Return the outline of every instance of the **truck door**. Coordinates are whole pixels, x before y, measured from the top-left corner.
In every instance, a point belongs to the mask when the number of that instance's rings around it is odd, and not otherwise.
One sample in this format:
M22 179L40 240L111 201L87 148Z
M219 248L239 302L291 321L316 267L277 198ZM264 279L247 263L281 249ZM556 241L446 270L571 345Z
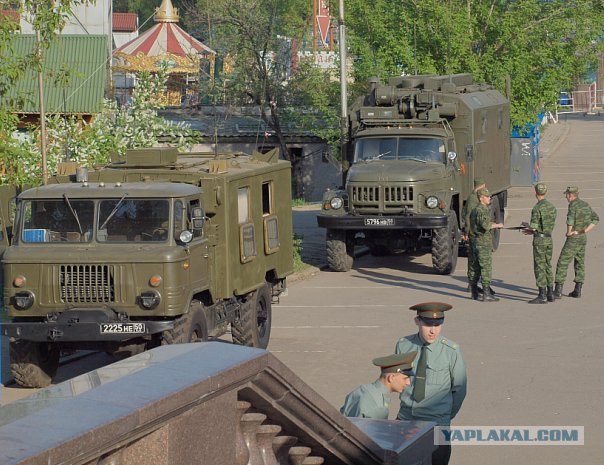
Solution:
M5 250L10 244L12 236L12 229L14 217L15 200L19 190L15 186L5 185L0 186L0 260Z
M199 211L200 203L199 198L188 198L183 209L183 215L185 220L184 227L193 231L193 240L189 243L190 257L190 273L192 287L198 289L208 289L210 280L208 265L209 258L208 241L204 233L203 229L196 229L192 227L191 221L194 210ZM177 204L176 211L175 225L178 225L178 206ZM176 226L175 237L179 236L178 226Z

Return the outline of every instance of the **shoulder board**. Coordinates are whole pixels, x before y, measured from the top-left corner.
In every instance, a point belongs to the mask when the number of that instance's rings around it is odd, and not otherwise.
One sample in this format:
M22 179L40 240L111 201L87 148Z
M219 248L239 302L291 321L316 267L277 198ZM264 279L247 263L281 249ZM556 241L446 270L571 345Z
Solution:
M459 347L460 346L456 343L448 339L444 338L441 341L444 345L453 349L458 349Z

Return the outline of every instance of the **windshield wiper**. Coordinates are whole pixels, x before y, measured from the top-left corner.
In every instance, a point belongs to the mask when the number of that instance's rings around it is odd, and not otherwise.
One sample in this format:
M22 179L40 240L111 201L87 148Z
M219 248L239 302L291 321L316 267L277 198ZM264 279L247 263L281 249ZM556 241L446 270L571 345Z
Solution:
M379 154L367 159L366 161L378 160L382 157L391 153L391 151L387 151Z
M74 208L73 208L69 199L66 194L62 194L65 201L76 221L78 226L80 235L84 234L83 233L83 230L77 213Z
M105 227L118 210L119 208L126 196L126 194L124 194L118 202L114 208L103 223L99 228L101 230L105 229Z

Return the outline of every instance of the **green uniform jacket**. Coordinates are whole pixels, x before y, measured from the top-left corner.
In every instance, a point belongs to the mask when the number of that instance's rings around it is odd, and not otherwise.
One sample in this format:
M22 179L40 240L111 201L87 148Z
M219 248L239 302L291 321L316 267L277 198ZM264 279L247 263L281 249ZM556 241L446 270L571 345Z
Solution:
M361 385L347 395L343 406L341 407L340 412L347 417L358 417L378 419L387 419L389 410L390 392L378 378L374 383Z
M491 227L492 225L490 207L480 204L470 213L470 236L475 240L477 244L491 247L492 241L492 231Z
M597 224L599 221L599 216L595 213L588 203L581 199L578 198L569 203L566 224L572 226L574 231L582 232L585 228L591 224Z
M433 421L440 425L449 425L460 409L466 395L467 385L466 369L462 354L458 344L440 336L437 340L426 347L427 353L426 387L425 398L420 402L416 402L413 398L413 385L401 393L400 398L401 405L397 418L401 420L418 420ZM396 345L395 354L418 351L414 364L416 368L423 343L418 333L400 339Z
M538 201L531 211L530 228L540 233L551 234L553 231L557 214L556 209L552 203L545 199L543 199Z
M470 216L472 212L480 203L476 192L472 191L466 200L466 202L462 210L462 217L464 221L463 229L466 234L469 234L470 230Z

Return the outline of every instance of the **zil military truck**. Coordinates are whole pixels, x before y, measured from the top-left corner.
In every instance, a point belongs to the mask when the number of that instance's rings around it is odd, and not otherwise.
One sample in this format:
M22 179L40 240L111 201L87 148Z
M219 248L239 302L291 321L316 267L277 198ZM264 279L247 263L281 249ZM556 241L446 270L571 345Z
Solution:
M348 271L353 264L355 246L364 244L374 256L431 248L433 269L438 274L450 274L455 270L460 244L461 214L465 201L472 190L474 177L483 177L492 195L492 215L498 222L502 219L511 177L509 103L503 95L491 86L476 84L468 73L446 76L422 75L391 77L387 86L372 80L368 95L358 98L348 114L348 140L343 149L345 187L326 191L317 224L326 229L326 248L328 265L335 271ZM499 229L493 235L493 248L498 248Z
M2 335L10 337L10 367L17 383L26 387L43 387L51 383L58 367L60 354L82 349L104 351L122 358L162 344L193 342L223 335L230 328L235 343L266 349L271 331L271 305L284 290L293 266L290 163L279 159L276 151L251 154L178 153L173 149L130 150L123 160L117 160L100 169L88 170L65 163L47 185L23 191L18 197L12 244L4 251L4 306L10 321L2 325Z

